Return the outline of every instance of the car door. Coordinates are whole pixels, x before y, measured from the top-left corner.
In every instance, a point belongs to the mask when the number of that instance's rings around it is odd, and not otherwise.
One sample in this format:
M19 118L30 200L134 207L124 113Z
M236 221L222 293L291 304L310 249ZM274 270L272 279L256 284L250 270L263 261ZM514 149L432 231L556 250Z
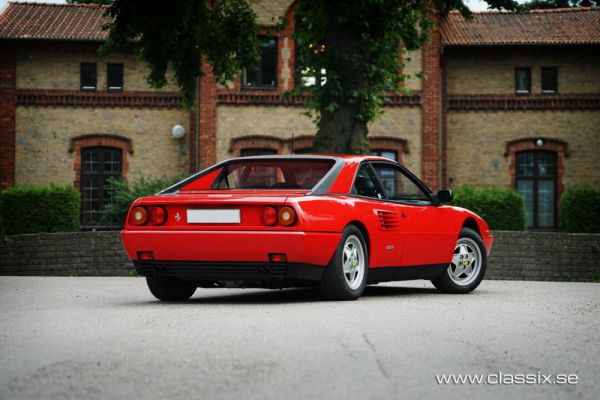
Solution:
M389 162L372 162L373 167L386 193L386 198L394 203L400 218L401 250L400 266L430 265L448 263L451 258L456 237L449 214L449 209L442 206L433 205L428 189L410 173L397 164Z
M384 192L373 168L366 161L359 168L350 194L356 198L354 209L358 219L366 225L369 232L370 246L370 261L369 266L373 268L380 267L398 266L400 262L401 252L400 246L399 217L397 205L386 200Z

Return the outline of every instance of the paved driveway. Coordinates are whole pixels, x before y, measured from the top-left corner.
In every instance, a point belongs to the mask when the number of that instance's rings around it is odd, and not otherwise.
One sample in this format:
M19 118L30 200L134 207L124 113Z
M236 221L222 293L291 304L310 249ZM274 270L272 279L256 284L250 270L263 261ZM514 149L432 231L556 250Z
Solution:
M255 290L199 289L189 303L164 304L152 299L142 278L110 278L0 277L0 399L122 398L139 399L292 399L517 398L595 398L600 392L600 284L485 281L474 294L461 296L440 294L427 282L405 282L369 287L365 296L357 302L322 302L313 290L301 289L278 291ZM578 374L578 385L439 385L435 374L504 374L539 374Z

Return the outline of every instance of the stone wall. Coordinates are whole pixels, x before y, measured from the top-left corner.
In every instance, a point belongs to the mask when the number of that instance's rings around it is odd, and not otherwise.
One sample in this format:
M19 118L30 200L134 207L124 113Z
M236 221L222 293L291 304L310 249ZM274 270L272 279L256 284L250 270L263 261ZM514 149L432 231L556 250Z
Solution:
M21 235L15 236L0 236L0 275L82 276L128 276L134 269L122 246L118 232L81 232L74 233ZM586 281L600 275L600 235L535 232L516 232L496 231L494 243L489 261L486 279L564 281Z

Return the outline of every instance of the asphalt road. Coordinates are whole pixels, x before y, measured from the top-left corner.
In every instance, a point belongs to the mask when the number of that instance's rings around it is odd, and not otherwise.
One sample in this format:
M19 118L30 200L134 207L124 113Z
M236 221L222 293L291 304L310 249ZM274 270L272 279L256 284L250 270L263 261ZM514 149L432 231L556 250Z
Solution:
M281 291L225 289L199 289L190 302L171 304L154 301L141 278L112 278L0 277L0 398L5 399L291 399L512 398L516 399L597 398L600 388L600 284L486 281L471 295L443 295L426 282L403 282L370 287L363 298L354 302L325 302L311 289L293 289ZM499 374L578 374L576 385L439 385L435 374L456 373Z

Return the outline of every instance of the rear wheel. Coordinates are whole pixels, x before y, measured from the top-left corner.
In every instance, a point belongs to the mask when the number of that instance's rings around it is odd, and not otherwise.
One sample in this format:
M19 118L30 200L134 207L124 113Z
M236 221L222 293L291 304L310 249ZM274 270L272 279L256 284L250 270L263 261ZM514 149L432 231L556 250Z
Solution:
M330 263L326 269L318 285L320 292L325 298L333 300L354 300L360 297L364 291L366 285L368 270L368 253L362 233L356 226L351 225L345 228L342 235L342 238Z
M474 230L467 228L463 228L456 243L451 263L445 271L437 279L431 280L435 287L446 293L454 293L459 294L472 292L480 283L485 274L487 263L487 256L484 244L479 235Z
M165 301L181 301L188 300L194 293L196 289L196 285L181 280L173 277L169 277L147 276L146 278L148 286L151 292L157 299Z

